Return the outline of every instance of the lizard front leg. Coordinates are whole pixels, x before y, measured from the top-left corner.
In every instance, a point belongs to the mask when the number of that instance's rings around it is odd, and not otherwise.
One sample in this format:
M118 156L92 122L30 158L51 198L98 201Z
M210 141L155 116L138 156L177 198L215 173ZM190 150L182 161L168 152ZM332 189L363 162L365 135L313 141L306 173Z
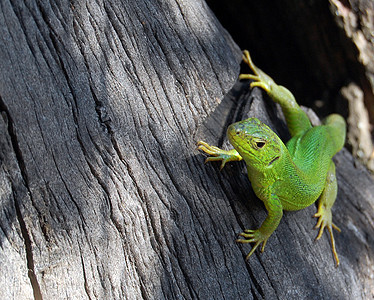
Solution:
M198 149L212 156L207 158L204 163L211 161L222 161L221 163L220 170L224 167L227 162L234 161L238 161L242 160L242 158L238 152L234 149L230 150L224 150L219 148L215 146L212 146L202 141L200 141L196 144L198 145Z
M250 68L254 74L240 74L238 79L249 79L254 81L250 83L250 88L259 87L265 91L271 97L274 102L279 103L285 116L287 122L287 126L291 134L291 136L295 136L303 132L304 132L312 127L308 117L305 113L299 106L296 101L292 93L286 88L280 85L276 84L272 78L260 69L254 65L252 61L248 51L244 49L243 54L243 60Z
M321 195L319 200L317 213L313 216L319 218L317 223L316 228L319 228L319 232L316 238L316 240L320 239L326 226L330 235L332 250L337 266L339 265L339 260L337 252L336 252L334 236L333 235L333 228L339 232L341 231L332 221L332 214L331 209L335 201L337 194L337 182L335 172L335 165L333 161L331 161L330 167L327 175L325 187Z
M246 257L247 261L261 243L262 243L261 252L263 252L268 239L278 226L283 215L283 209L279 199L275 194L271 194L270 198L264 201L265 206L268 212L268 215L258 230L253 230L247 229L238 235L245 238L235 240L239 243L255 243L252 249Z

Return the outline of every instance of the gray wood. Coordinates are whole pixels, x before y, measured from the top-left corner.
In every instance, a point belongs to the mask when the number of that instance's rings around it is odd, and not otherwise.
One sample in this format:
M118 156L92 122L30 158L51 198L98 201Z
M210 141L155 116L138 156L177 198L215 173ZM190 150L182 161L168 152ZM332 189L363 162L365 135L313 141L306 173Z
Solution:
M340 188L335 212L335 221L344 231L336 237L341 266L335 269L327 236L315 244L313 206L299 212L287 213L262 254L258 252L247 263L243 259L251 246L235 245L236 234L249 227L257 227L266 215L263 205L253 194L241 164L230 164L220 173L216 165L203 165L204 157L194 148L198 138L223 142L224 125L249 113L268 121L286 137L273 106L263 99L258 89L251 93L240 83L224 98L234 84L239 73L240 51L203 1L112 1L103 2L39 1L2 1L0 8L0 202L0 299L262 299L283 298L300 299L356 299L370 297L373 289L373 205L374 186L367 172L344 150L336 158Z

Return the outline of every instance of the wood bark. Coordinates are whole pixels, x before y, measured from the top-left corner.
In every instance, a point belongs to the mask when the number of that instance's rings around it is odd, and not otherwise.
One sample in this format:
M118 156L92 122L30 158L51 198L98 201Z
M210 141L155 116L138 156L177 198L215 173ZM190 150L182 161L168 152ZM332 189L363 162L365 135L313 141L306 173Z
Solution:
M0 299L9 299L310 299L362 299L374 296L373 271L374 226L373 222L374 186L367 172L344 150L336 156L339 185L338 199L334 209L334 221L343 231L335 236L342 266L335 268L327 235L315 244L314 206L298 212L286 213L262 255L257 251L247 263L244 259L251 246L234 244L235 236L245 228L258 227L266 215L264 207L254 195L241 164L230 164L221 173L215 164L205 165L194 144L200 138L215 144L225 144L225 125L250 114L261 118L286 138L284 126L275 107L256 89L250 94L247 83L235 83L239 73L240 51L203 1L119 1L35 1L5 0L0 3L0 246Z

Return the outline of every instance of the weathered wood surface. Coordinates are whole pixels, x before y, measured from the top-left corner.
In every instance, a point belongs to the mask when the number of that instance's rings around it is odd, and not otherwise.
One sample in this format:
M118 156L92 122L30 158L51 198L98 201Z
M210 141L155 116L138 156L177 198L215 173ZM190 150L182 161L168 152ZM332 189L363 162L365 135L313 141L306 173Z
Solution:
M0 223L0 299L262 299L284 298L299 299L356 299L373 296L374 230L373 220L374 186L365 169L356 165L345 150L336 157L340 189L333 217L344 232L335 236L342 266L335 268L327 236L314 244L315 207L286 214L262 255L258 251L247 263L243 260L250 247L235 244L236 234L249 227L257 227L266 215L263 205L254 196L243 170L243 164L230 164L220 173L216 165L203 165L203 156L196 151L195 144L199 138L222 142L225 124L243 116L235 113L237 104L271 124L278 118L256 88L251 97L247 88L239 85L222 101L223 96L234 84L239 73L240 51L202 1L111 1L102 2L64 1L2 1L0 19ZM278 121L273 128L281 130L282 124Z

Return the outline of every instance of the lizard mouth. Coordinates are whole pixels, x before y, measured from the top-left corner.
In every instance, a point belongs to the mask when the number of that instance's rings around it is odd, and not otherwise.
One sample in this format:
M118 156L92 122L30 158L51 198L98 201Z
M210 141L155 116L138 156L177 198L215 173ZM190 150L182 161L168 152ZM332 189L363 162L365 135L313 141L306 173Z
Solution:
M281 157L279 156L277 156L271 160L268 165L269 166L270 166Z

